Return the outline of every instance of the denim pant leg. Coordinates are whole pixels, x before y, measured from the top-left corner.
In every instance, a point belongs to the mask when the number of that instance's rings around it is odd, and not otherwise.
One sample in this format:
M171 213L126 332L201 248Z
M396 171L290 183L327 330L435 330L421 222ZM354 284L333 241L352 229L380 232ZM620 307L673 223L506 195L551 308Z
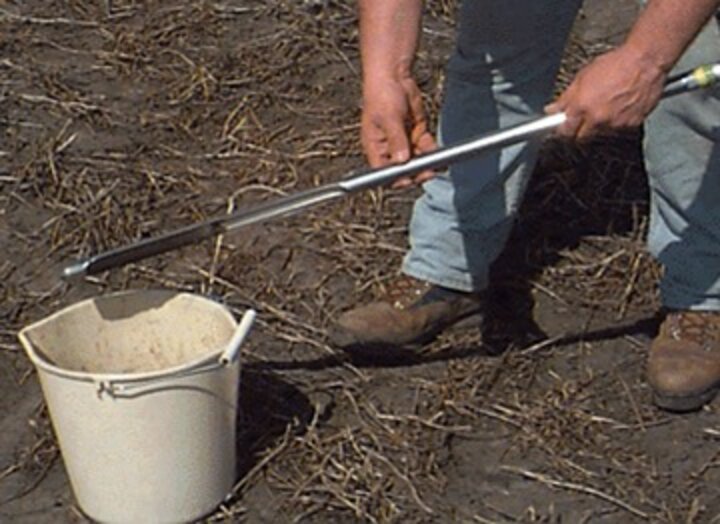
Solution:
M644 150L651 195L650 225L648 239L649 250L663 264L665 272L660 285L663 303L666 307L678 309L720 310L720 88L712 89L681 95L662 101L646 122ZM720 34L717 21L713 19L697 38L676 67L676 72L688 70L702 64L720 61Z
M448 66L444 101L440 117L439 142L447 145L487 132L519 123L539 114L551 96L555 78L567 37L582 0L464 0L458 16L458 41ZM411 276L453 289L468 291L481 290L487 286L489 266L499 255L508 237L539 147L539 141L534 141L487 154L454 165L445 173L424 184L424 192L415 205L410 227L410 248L403 265L403 271Z

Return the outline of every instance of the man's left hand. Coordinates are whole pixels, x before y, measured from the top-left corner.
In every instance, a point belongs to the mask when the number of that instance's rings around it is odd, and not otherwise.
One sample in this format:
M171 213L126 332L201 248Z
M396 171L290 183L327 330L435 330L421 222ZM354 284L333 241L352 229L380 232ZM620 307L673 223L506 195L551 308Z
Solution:
M568 119L557 131L560 136L582 140L610 130L638 127L657 104L661 96L666 77L665 72L627 46L623 46L600 56L580 71L571 84L556 101L546 107L546 113L566 112Z

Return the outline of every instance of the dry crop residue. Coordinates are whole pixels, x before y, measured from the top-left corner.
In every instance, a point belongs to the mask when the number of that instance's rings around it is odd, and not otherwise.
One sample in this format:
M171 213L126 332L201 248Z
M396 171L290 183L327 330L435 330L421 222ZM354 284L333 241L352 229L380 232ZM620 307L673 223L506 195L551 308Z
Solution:
M79 522L36 381L14 335L21 327L79 299L125 288L167 287L198 292L226 302L238 312L257 307L260 317L243 353L238 451L241 476L233 497L210 521L285 522L710 522L720 512L717 407L686 417L669 416L653 408L643 374L645 352L642 334L652 331L657 269L642 249L647 201L637 135L610 137L578 149L550 142L544 150L517 229L493 280L493 311L488 333L444 337L420 355L390 359L349 359L326 344L326 329L338 312L380 294L394 276L406 245L406 223L415 193L376 190L289 219L256 226L73 285L58 282L57 271L67 261L201 219L333 180L364 165L358 144L359 72L355 5L332 0L108 2L27 0L0 4L0 132L0 238L5 256L0 262L0 338L2 382L0 434L0 520L35 522ZM453 1L429 1L417 71L433 116L440 98L443 64L452 44ZM604 45L577 37L569 46L560 84Z

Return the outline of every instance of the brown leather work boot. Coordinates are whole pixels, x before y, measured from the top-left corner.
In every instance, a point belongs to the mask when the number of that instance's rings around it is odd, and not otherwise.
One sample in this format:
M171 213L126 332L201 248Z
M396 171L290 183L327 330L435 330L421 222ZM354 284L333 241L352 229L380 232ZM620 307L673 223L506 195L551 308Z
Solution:
M333 344L341 348L350 350L395 349L413 350L431 341L440 333L450 327L468 327L482 324L483 299L479 293L465 293L429 284L403 275L392 286L384 300L368 304L343 313L330 331L330 339Z
M659 407L672 411L682 412L696 410L713 399L720 388L720 312L677 311L669 313L660 328L659 333L651 345L647 371L648 381L654 392L655 402Z

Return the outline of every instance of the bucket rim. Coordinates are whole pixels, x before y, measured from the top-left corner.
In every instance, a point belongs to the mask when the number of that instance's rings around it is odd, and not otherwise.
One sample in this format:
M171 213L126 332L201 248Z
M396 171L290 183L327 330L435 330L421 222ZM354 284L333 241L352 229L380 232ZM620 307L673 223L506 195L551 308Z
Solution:
M18 336L25 351L32 363L40 369L51 374L74 380L93 383L104 382L120 383L145 382L166 378L187 373L214 363L222 366L220 359L225 347L219 347L202 356L184 363L174 366L152 371L127 373L99 373L71 370L55 365L44 358L36 349L29 336L30 332L66 313L69 309L76 308L100 299L111 298L132 294L140 294L146 292L161 292L169 295L188 296L202 300L218 308L236 329L238 323L234 316L225 305L205 296L185 291L177 291L158 288L150 288L138 290L126 290L81 300L65 307L44 318L25 326L18 332Z

